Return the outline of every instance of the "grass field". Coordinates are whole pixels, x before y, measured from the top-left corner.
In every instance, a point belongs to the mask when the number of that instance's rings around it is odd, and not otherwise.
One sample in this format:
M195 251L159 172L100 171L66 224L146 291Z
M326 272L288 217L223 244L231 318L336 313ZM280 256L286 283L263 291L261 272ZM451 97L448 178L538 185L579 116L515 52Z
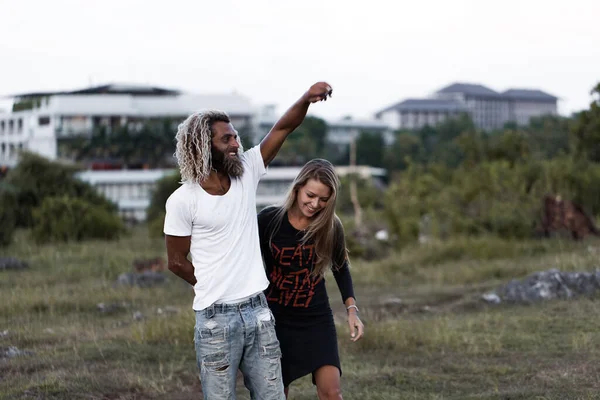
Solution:
M410 247L379 262L354 262L352 272L367 336L357 343L350 342L338 291L329 279L329 295L336 314L343 371L344 399L600 399L600 301L589 298L524 306L488 306L482 303L479 295L510 279L523 277L534 271L550 269L591 271L599 266L600 242L571 243L558 241L514 243L493 239L459 240L447 243ZM0 272L0 399L197 399L201 390L194 356L192 290L172 275L166 285L148 289L115 287L114 282L120 273L130 271L133 259L165 256L162 239L150 239L141 228L117 243L97 242L40 247L27 243L22 232L14 246L0 251L3 256L14 256L27 260L31 266L28 270ZM290 399L316 399L309 376L292 385ZM28 354L13 358L1 357L11 345ZM241 380L238 385L238 399L249 399Z

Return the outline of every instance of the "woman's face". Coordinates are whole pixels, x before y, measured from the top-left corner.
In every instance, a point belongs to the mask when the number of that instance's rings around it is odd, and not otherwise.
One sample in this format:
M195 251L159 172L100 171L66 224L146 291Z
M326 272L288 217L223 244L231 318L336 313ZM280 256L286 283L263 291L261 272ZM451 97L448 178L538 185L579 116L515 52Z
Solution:
M329 187L315 179L311 179L306 182L306 184L298 189L296 198L296 202L302 214L308 218L312 218L325 207L330 199L332 193Z

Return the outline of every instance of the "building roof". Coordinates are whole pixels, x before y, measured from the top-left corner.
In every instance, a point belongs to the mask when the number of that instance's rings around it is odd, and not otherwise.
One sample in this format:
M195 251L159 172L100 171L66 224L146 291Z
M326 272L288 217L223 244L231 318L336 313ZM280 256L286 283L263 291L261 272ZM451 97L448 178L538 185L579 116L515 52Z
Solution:
M97 94L123 94L140 96L147 95L157 96L164 95L176 95L181 93L180 91L176 90L146 85L132 84L117 84L113 83L99 86L95 86L71 91L59 91L37 92L33 92L14 94L6 97L15 98L40 97L59 95L74 95Z
M225 111L232 117L254 115L255 107L247 97L236 94L204 94L200 95L190 94L184 94L172 96L139 96L127 94L86 94L72 95L58 94L50 97L48 102L43 103L33 110L39 113L46 113L56 115L73 116L82 115L105 116L121 116L146 118L151 117L172 117L179 118L200 110L211 109L217 109Z
M446 99L426 99L408 99L395 104L384 109L376 113L377 116L384 112L392 110L403 111L456 111L454 112L467 111L464 105L458 101Z
M558 98L540 90L534 89L509 89L502 93L497 92L485 86L479 84L463 83L454 83L435 92L434 97L417 99L408 99L392 105L376 113L375 116L380 117L382 113L392 110L403 111L467 111L466 107L460 100L454 100L452 95L458 93L474 97L492 98L500 100L532 100L544 102L555 102Z
M551 101L555 101L559 99L552 95L540 90L534 89L509 89L502 93L502 96L508 98L512 100L528 100Z
M489 97L501 97L500 93L497 92L489 88L479 84L463 83L455 83L436 91L436 94L457 93L462 93L468 95L474 96Z

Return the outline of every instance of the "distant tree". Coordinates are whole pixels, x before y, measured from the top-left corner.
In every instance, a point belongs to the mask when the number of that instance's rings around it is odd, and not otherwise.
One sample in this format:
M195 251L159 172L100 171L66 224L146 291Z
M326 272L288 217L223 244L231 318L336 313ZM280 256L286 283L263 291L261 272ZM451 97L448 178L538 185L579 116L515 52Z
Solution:
M385 141L382 134L376 132L362 131L356 139L356 161L358 165L366 165L374 167L383 167L384 163Z
M469 166L473 166L488 160L488 135L475 131L466 131L454 140L455 144L459 147L462 154L462 162Z
M157 181L151 196L150 204L147 210L147 220L154 220L155 218L164 216L166 202L168 198L175 190L181 186L181 175L177 172L166 176Z
M590 105L589 109L583 111L576 115L575 121L572 131L572 139L575 151L576 157L583 157L594 162L600 162L600 83L598 83L592 91L593 100Z
M490 138L490 142L488 152L488 160L504 160L509 162L509 165L513 166L517 163L527 160L530 155L530 145L526 134L522 131L507 130L500 135L496 135Z
M424 153L426 156L432 154L435 148L439 142L439 135L437 129L429 125L425 125L416 132L422 144ZM428 160L426 158L424 161Z
M236 128L242 144L245 150L252 148L256 144L258 144L254 142L254 130L250 124L245 124L238 128Z
M423 145L418 135L411 132L397 132L394 141L390 146L386 147L384 158L386 168L390 171L396 171L405 170L411 162L421 163L423 160Z
M528 126L521 128L527 135L532 155L538 159L549 159L570 152L569 133L573 119L554 115L543 116L531 118Z
M301 165L313 158L324 157L327 140L327 132L328 128L325 121L316 117L308 116L300 126L287 138L272 165Z
M318 152L324 149L327 139L327 135L328 127L326 121L320 118L312 116L307 116L302 123L297 129L296 132L302 134L306 134L315 144L317 151L317 156L322 155Z
M171 119L160 119L151 121L145 123L137 134L130 135L135 143L137 150L133 152L137 164L145 164L151 168L170 167L174 164L174 160L173 155L175 151L175 136L179 121Z
M472 120L468 114L464 113L456 117L447 119L438 125L436 126L437 136L440 142L448 142L453 140L462 134L466 132L471 132L475 131L475 126Z
M72 138L62 139L59 145L62 155L85 163L95 159L108 160L121 163L130 166L147 166L151 168L156 168L173 165L172 156L175 150L175 135L177 127L177 121L170 119L158 119L143 122L145 123L139 128L133 125L125 125L110 129L109 127L101 126L94 129L90 136L79 136Z
M0 181L0 247L9 245L12 241L13 235L15 231L17 222L18 204L17 193L16 188L4 182Z
M274 161L272 165L302 165L308 161L319 156L316 144L309 135L304 132L293 132L284 143L280 151Z

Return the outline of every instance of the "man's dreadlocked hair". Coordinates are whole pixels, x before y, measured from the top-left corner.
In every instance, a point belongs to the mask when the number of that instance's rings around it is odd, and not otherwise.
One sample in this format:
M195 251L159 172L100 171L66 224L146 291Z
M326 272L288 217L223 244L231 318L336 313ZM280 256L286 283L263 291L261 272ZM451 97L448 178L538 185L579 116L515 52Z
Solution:
M176 149L175 156L179 165L182 182L191 182L201 184L209 175L212 167L211 148L211 143L213 134L212 129L213 124L218 121L229 123L231 122L229 116L225 112L217 110L208 110L194 113L178 126L178 130L176 136ZM239 151L240 155L243 151L238 135L237 141L240 143Z

